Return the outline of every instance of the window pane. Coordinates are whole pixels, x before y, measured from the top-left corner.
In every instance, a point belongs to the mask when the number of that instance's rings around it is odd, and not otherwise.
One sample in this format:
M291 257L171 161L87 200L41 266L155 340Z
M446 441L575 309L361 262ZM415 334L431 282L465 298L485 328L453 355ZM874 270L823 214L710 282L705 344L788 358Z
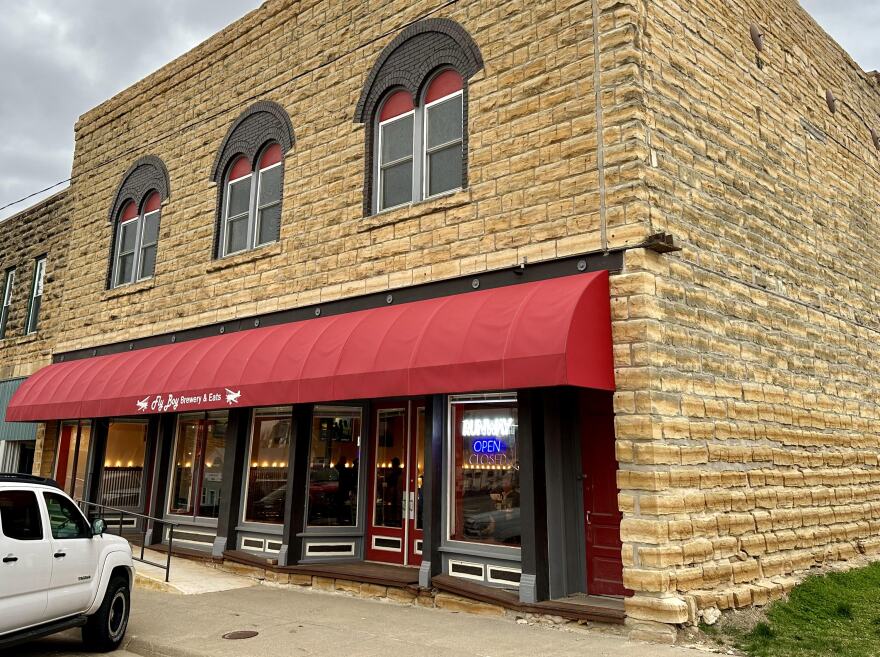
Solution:
M382 163L392 162L405 157L413 157L413 134L414 116L410 115L406 117L381 126L381 139L382 143L381 156Z
M157 212L145 215L143 220L144 224L142 242L144 244L155 244L158 240L158 236L159 220L160 214Z
M277 241L280 236L281 205L277 204L260 210L258 244L264 244Z
M136 242L137 221L132 221L120 226L120 244L119 253L128 253L134 250Z
M200 450L203 454L202 461L202 473L198 517L215 518L219 517L219 509L223 480L223 466L225 455L225 440L228 422L228 414L224 413L210 414L205 426L204 447Z
M453 404L455 421L452 438L455 461L454 473L455 483L453 540L515 546L521 546L521 532L518 453L517 448L517 405L507 402L502 404Z
M229 184L229 197L228 199L229 207L227 216L232 217L241 214L247 213L250 205L250 198L251 176L239 181Z
M247 247L247 217L242 217L238 219L227 222L227 246L226 253L234 253L243 250Z
M462 138L462 103L461 96L457 96L427 109L427 126L428 130L427 145L429 149Z
M89 524L76 506L69 499L59 494L46 492L44 496L47 508L52 536L56 539L84 539L91 538L91 530Z
M391 409L378 411L376 442L376 464L374 476L375 503L373 521L374 526L401 528L403 524L403 497L406 486L406 480L404 470L406 462L406 417L404 409Z
M310 453L309 480L308 526L354 526L357 522L357 497L361 431L361 414L359 409L335 409L331 407L318 407L313 417Z
M7 538L18 540L41 540L43 536L41 514L35 493L31 491L12 490L14 491L0 491L0 529Z
M415 461L417 469L417 477L416 482L417 486L416 505L416 521L415 525L416 529L423 529L423 491L424 469L425 440L426 430L426 416L424 406L417 409L416 428L416 448Z
M124 255L120 255L117 265L118 269L117 276L117 285L133 282L134 253Z
M88 468L88 456L90 441L90 432L91 426L90 421L86 420L81 422L80 431L79 442L77 450L75 474L74 475L72 492L68 493L75 499L82 499L84 494L86 477ZM70 467L73 468L73 461L70 461Z
M256 416L254 421L247 484L244 519L248 522L283 524L291 425L290 411Z
M147 428L147 422L110 422L105 453L101 495L102 504L113 507L140 508Z
M281 200L282 184L282 166L276 166L260 173L260 192L259 205L266 205Z
M181 418L179 422L176 448L174 461L172 465L172 485L170 493L169 508L170 513L177 514L189 514L193 512L192 499L192 491L193 475L196 457L196 443L199 431L199 420Z
M462 152L460 143L428 155L429 182L428 191L429 196L460 188L462 184Z
M153 245L144 247L141 252L141 261L140 265L139 278L148 278L154 275L156 255L157 248L155 244Z
M32 301L28 322L27 333L33 333L38 329L40 309L41 309L41 296L37 296Z
M382 171L382 200L381 209L384 209L412 201L412 184L413 168L412 161L408 161L388 168Z

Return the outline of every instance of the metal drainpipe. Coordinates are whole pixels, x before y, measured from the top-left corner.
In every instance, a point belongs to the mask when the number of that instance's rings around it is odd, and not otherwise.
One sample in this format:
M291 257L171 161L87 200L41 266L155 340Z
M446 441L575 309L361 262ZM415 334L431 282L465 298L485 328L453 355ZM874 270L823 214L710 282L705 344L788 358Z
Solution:
M599 37L599 0L592 0L593 31L594 69L594 82L596 113L597 147L597 159L599 190L600 236L602 250L607 252L608 248L606 208L606 190L604 160L604 129L601 90L600 46Z

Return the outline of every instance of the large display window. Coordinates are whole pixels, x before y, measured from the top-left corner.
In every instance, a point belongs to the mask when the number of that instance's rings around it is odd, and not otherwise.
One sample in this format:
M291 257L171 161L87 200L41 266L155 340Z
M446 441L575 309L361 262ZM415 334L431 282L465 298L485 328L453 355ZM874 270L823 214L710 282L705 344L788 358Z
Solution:
M146 420L112 420L109 424L102 477L101 496L102 504L113 507L140 509L142 504L142 489L148 424Z
M449 538L453 540L514 547L521 547L520 472L517 440L518 422L516 397L507 396L502 398L488 399L453 398L450 402L450 515Z
M225 454L225 439L229 413L223 411L183 415L179 417L172 465L168 507L168 513L176 515L215 519L219 516L219 508L223 483L223 465Z
M291 433L292 408L288 407L259 409L255 412L251 433L243 518L245 522L283 524Z
M357 525L357 510L362 422L362 413L360 408L317 406L313 415L310 448L308 498L308 526L348 527Z

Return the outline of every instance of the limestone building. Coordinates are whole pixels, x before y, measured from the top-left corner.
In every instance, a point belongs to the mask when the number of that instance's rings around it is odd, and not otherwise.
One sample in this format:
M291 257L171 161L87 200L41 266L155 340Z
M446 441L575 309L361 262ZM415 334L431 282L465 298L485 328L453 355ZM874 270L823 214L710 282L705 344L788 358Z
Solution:
M400 598L453 595L521 610L629 623L644 635L670 639L674 626L697 621L705 610L759 605L779 596L810 568L880 550L880 315L880 224L880 87L792 0L589 0L385 3L271 0L201 45L83 116L77 124L62 289L54 307L53 364L24 382L9 405L9 419L42 422L51 436L41 466L91 501L159 516L149 538L191 550L260 568L296 584L376 585L376 561Z

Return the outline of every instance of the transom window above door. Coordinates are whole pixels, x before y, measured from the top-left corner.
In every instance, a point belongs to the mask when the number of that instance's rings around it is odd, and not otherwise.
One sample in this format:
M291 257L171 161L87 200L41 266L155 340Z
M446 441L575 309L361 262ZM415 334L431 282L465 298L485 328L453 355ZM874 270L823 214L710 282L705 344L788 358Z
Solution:
M440 195L459 189L463 186L463 79L455 70L447 69L432 77L418 105L414 104L409 92L405 90L392 91L381 105L377 121L378 142L375 159L377 168L375 196L377 200L377 212Z

